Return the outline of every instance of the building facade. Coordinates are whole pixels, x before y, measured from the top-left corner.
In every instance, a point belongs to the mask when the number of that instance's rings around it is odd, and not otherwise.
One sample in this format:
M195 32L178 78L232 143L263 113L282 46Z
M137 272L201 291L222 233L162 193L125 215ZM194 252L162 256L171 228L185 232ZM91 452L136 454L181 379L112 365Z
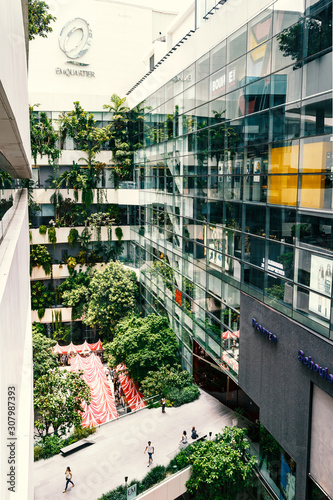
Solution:
M33 499L33 417L32 386L32 353L29 272L29 239L27 194L25 190L17 190L12 193L12 206L0 219L0 407L0 434L1 438L0 461L0 497L5 500L11 498ZM0 32L1 54L0 77L0 163L1 199L4 193L5 177L8 173L15 178L27 178L31 177L29 122L27 82L27 49L28 33L27 29L28 1L15 0L11 2L2 2L0 6Z
M135 263L141 270L141 291L146 311L167 315L179 340L183 364L195 377L228 404L258 411L260 422L268 432L266 444L272 436L279 448L274 458L264 447L258 461L261 477L276 498L329 498L333 496L333 487L329 458L332 452L333 385L332 230L333 223L332 100L332 3L328 1L266 2L239 2L230 0L225 2L198 2L188 15L182 39L177 25L166 39L172 41L167 54L127 94L134 106L142 101L145 109L145 129L140 140L144 145L136 154L136 180L140 188L140 222L132 231L132 252Z

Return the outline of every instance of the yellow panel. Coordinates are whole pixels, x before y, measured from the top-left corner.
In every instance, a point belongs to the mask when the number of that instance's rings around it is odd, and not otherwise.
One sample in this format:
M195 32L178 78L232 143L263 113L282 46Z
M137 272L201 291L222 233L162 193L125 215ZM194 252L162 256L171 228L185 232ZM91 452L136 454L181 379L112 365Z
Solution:
M331 151L332 145L330 142L311 142L303 145L303 160L302 171L305 172L317 172L317 173L326 171L326 154Z
M252 58L253 61L255 62L264 58L267 46L266 42L265 44L263 44L259 47L251 52L250 54Z
M276 148L272 148L270 165L269 166L269 172L273 174L277 174L290 173L294 174L298 173L298 164L299 148L298 143L294 145Z
M302 175L302 185L300 207L315 208L319 209L324 207L325 175Z
M297 198L297 193L298 175L275 175L269 176L268 193L268 203L280 205L296 206Z

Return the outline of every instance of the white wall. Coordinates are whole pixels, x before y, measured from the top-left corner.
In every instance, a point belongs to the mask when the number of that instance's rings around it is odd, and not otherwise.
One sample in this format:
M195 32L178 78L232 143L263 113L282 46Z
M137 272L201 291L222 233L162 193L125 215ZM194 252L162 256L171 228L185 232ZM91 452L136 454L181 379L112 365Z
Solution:
M31 470L33 463L33 441L32 367L31 315L30 308L29 269L29 247L27 195L25 191L19 202L6 234L0 245L0 394L0 433L2 445L0 451L0 499L5 500L11 498L33 500L33 475ZM12 430L8 428L8 387L15 387L15 436L9 434ZM9 491L6 477L10 470L11 465L15 474L15 494ZM12 451L7 445L12 442ZM7 462L14 459L12 463Z
M143 55L151 45L156 31L164 15L153 16L153 9L144 5L131 5L131 1L125 2L89 0L64 0L60 2L49 2L52 13L58 19L52 24L53 32L46 38L33 40L30 45L29 82L30 104L39 103L42 110L70 110L74 100L78 100L85 109L97 111L102 110L103 104L108 104L112 92L122 96L145 71ZM72 65L68 63L69 59L59 46L59 35L66 22L76 18L83 18L89 25L92 35L90 48L83 56L74 60L87 66ZM94 76L68 76L56 73L56 68L62 69L94 72ZM79 31L68 40L68 47L75 46L75 36L79 37Z
M30 153L30 141L27 84L27 62L21 0L0 1L0 45L1 49L0 64L0 150L11 166L5 169L15 176L26 177L31 176L31 168L29 163Z

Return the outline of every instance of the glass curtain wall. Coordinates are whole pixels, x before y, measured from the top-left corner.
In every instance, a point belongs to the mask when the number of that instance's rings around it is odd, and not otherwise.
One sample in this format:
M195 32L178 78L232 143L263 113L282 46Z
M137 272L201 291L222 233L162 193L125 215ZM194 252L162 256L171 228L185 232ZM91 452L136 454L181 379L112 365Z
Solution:
M232 378L237 380L240 306L240 291L244 291L326 337L333 338L332 288L333 239L332 68L332 1L293 1L291 10L285 10L286 2L279 1L253 19L173 78L145 101L145 125L140 141L144 145L135 156L136 179L141 189L140 222L133 237L133 258L142 272L142 292L147 313L154 311L168 316L179 339L184 365L190 369L193 337L197 340Z

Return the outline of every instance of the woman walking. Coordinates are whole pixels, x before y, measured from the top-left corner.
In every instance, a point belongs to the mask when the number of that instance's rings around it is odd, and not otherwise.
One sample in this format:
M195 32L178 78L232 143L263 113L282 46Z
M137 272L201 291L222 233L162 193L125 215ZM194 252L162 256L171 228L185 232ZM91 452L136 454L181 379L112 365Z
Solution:
M73 488L75 485L72 480L72 473L70 469L70 467L67 467L65 474L66 478L66 486L64 491L63 492L64 494L67 490L69 482L70 484L71 482Z

